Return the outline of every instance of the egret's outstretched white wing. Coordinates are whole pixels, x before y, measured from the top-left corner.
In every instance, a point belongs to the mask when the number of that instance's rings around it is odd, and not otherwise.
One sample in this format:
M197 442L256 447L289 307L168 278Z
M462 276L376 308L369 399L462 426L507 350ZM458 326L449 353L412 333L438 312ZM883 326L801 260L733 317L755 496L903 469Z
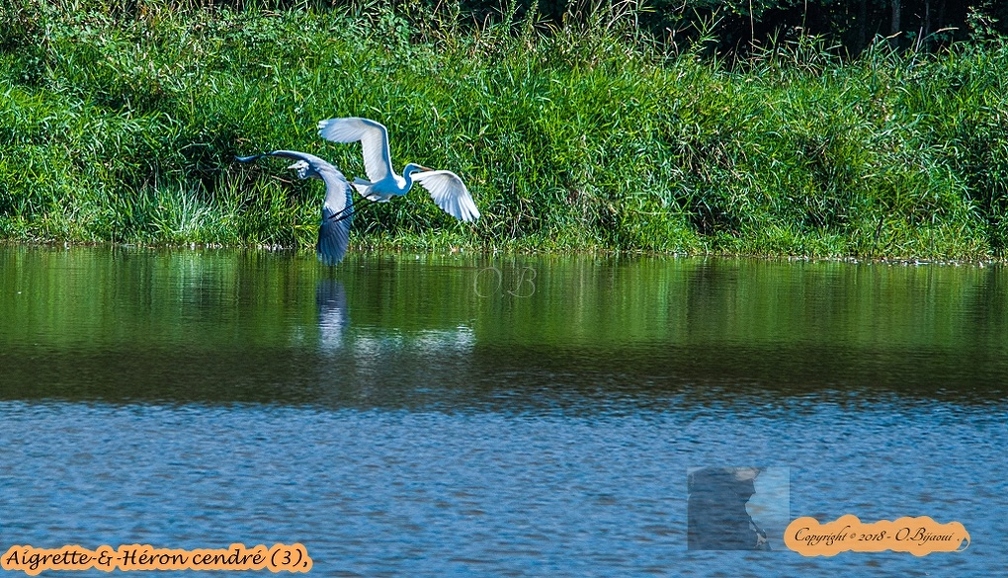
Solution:
M376 183L393 177L393 172L387 131L385 126L378 122L368 119L356 117L323 120L318 123L319 133L322 138L333 142L344 143L361 142L365 169L370 181Z
M430 194L435 203L443 210L457 219L468 222L474 221L479 218L480 214L471 196L462 180L453 172L445 170L435 170L416 173L412 175L413 180L421 184Z

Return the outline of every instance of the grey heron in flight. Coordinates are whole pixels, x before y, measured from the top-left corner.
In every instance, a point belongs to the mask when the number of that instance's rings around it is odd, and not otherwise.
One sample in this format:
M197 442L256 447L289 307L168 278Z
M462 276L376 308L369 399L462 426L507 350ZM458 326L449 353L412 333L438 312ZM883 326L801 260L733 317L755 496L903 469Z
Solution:
M435 203L445 212L462 221L471 222L479 218L480 213L462 180L455 173L445 170L434 170L412 163L406 165L401 176L393 172L387 129L381 123L365 118L349 117L323 120L318 123L320 137L333 142L342 143L361 142L365 169L369 181L358 178L354 180L353 185L361 195L372 201L386 202L394 196L404 196L411 188L414 182L420 183L430 194Z
M316 178L325 182L326 192L323 204L321 221L318 233L317 252L319 260L328 265L335 265L342 260L348 248L349 236L354 210L350 185L342 173L333 165L318 157L307 153L285 150L274 151L245 157L235 157L239 162L246 163L255 161L266 156L272 156L290 159L296 161L287 168L296 170L296 175L302 179Z

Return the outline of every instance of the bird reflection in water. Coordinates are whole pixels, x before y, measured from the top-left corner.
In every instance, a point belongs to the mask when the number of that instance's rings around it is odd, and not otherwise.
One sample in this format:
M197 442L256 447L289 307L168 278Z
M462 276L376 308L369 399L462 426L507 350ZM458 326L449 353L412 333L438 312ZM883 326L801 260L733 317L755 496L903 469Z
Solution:
M347 305L346 292L342 283L334 279L325 279L319 281L316 288L316 302L318 310L319 344L322 351L333 351L343 348L345 333L349 325L349 317Z
M358 357L368 357L392 351L413 351L421 354L436 355L450 353L470 353L475 344L476 340L473 330L464 324L451 329L426 329L408 333L390 329L378 332L366 331L355 336L352 346ZM316 301L318 313L319 342L321 351L333 351L347 347L347 332L350 322L346 291L342 282L334 279L319 280L316 289Z

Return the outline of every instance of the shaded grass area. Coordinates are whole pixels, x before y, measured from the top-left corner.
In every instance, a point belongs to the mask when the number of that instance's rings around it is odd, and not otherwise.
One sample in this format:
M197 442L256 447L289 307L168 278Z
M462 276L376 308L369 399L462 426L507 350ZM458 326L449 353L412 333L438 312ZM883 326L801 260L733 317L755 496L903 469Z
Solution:
M365 115L388 125L396 169L410 161L455 171L465 179L484 217L474 226L454 222L418 190L404 199L370 209L356 219L353 245L435 250L603 250L780 255L946 258L1004 258L1008 242L1008 46L1001 39L957 47L939 54L895 53L880 43L853 62L834 59L814 39L782 44L732 68L702 55L702 45L671 55L634 30L631 15L612 12L579 25L544 31L531 20L463 27L452 10L410 18L380 7L319 11L211 10L161 2L131 3L128 18L120 5L58 4L23 0L3 7L0 37L0 239L25 241L313 246L322 193L319 181L300 182L275 159L250 167L235 165L232 156L285 147L330 159L350 177L364 175L359 146L324 143L314 131L319 118Z

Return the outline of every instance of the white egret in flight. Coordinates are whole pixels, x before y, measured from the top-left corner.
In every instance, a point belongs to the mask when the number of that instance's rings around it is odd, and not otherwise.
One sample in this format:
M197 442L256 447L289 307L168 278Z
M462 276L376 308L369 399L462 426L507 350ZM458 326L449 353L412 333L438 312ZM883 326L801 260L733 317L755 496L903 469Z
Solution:
M296 175L302 179L316 178L322 180L326 187L326 193L322 208L322 216L318 234L317 251L319 260L328 265L335 265L342 260L348 248L349 236L354 211L350 185L342 173L333 165L318 157L307 153L285 150L274 151L245 157L235 157L240 162L246 163L255 161L265 156L274 156L290 159L296 161L287 168L296 170Z
M336 143L349 143L360 141L362 145L365 170L370 181L358 178L354 180L353 185L361 195L373 201L386 202L392 197L405 195L412 187L413 182L417 182L427 189L435 203L447 213L462 221L473 222L481 216L463 181L455 173L445 170L434 170L412 163L406 165L401 176L393 173L387 129L381 123L368 119L356 117L323 120L318 123L319 133L322 138Z

